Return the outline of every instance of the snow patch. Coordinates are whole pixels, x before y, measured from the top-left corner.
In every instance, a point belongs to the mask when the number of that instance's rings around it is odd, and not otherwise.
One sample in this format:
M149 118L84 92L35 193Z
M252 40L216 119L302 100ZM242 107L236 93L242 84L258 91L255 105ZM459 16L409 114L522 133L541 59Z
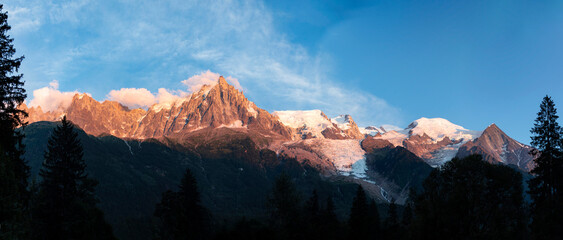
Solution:
M345 176L352 176L358 178L367 178L366 173L367 169L365 156L365 152L361 147L360 140L351 139L343 140L325 139L321 140L317 139L306 139L304 142L320 153L331 161L339 172L341 174Z
M452 140L463 140L465 141L472 140L480 136L482 132L480 131L474 131L468 130L462 127L463 126L456 125L443 118L420 118L409 125L405 130L409 130L409 135L419 135L421 136L425 134L432 138L435 141L439 141L446 137L450 138Z
M333 128L332 122L319 110L310 110L308 111L276 111L271 114L278 117L279 117L280 121L286 126L296 129L302 128L301 130L303 134L311 133L314 137L323 138L322 131L328 128Z
M383 139L388 141L395 146L403 146L403 141L408 137L407 133L409 132L404 130L398 131L393 130L384 134L377 138Z
M347 130L351 128L350 121L349 123L348 117L350 116L346 115L340 115L334 118L330 119L332 123L336 124L341 130Z
M465 143L465 141L456 144L448 145L440 149L435 151L433 154L434 158L426 160L427 163L431 166L435 168L440 166L449 161L455 157L460 147Z
M258 114L256 110L252 107L252 103L250 102L249 102L247 107L247 111L255 118L257 118L257 114Z
M243 124L241 120L237 120L228 125L223 124L217 127L218 128L224 128L222 127L231 128L247 128L247 126L243 126Z

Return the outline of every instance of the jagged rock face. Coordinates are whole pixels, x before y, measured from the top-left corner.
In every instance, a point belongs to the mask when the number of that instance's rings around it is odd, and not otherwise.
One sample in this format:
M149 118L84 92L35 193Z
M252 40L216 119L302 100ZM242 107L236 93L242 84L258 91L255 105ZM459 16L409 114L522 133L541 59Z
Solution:
M146 115L140 122L138 127L131 136L138 138L157 138L163 136L177 136L187 132L210 127L214 128L221 127L229 127L244 128L261 131L276 133L284 137L289 138L291 134L291 130L284 126L273 116L266 111L257 107L254 103L248 100L242 93L227 83L223 77L220 77L218 84L212 87L207 86L203 88L198 92L190 96L189 100L184 99L167 106L157 105L151 107Z
M63 114L63 111L51 111L43 112L43 111L40 106L36 107L29 107L24 103L20 104L18 108L27 112L29 117L25 120L30 123L42 121L59 121Z
M392 144L388 141L380 139L371 136L367 136L361 143L362 149L368 153L371 153L378 149L389 148L394 148L394 145Z
M442 140L434 142L427 134L423 134L422 136L418 135L413 135L408 138L404 140L403 145L406 149L412 152L416 155L424 159L432 159L435 157L434 154L436 151L441 149L449 145L457 144L457 142L452 140L445 136Z
M459 157L465 157L472 154L478 154L482 155L484 160L493 163L513 164L524 170L529 171L533 168L533 158L529 153L532 148L518 142L507 135L494 124L492 124L486 129L481 136L474 140L466 143L461 146L456 156Z
M61 115L66 114L67 118L76 124L89 134L96 135L108 134L124 138L135 138L139 139L167 137L181 137L192 131L208 128L228 127L246 129L259 132L267 136L279 137L287 139L291 137L291 129L285 126L276 118L247 99L242 93L226 82L224 78L220 77L217 84L213 86L205 86L196 93L172 103L156 104L147 111L140 109L130 109L114 101L105 101L101 103L86 94L78 94L74 96L72 102L68 108L60 112L51 112L43 113L40 108L28 108L24 105L20 106L27 109L30 114L28 121L32 122L44 120L49 121L57 121Z
M141 109L137 109L131 110L124 106L116 102L108 101L101 103L95 100L87 94L76 94L73 99L70 105L67 109L61 109L54 111L43 112L40 106L28 108L24 103L20 107L28 112L28 117L26 120L30 123L41 121L59 121L64 114L68 119L77 125L89 134L97 136L104 134L109 134L120 137L129 137L129 133L137 126L137 121L145 114L145 110Z
M358 139L362 139L364 138L364 134L362 133L357 125L350 115L342 115L332 119L331 120L335 125L336 123L337 128L341 129L348 138Z
M104 134L108 134L120 137L128 137L137 125L137 121L146 113L144 109L135 109L131 110L124 106L114 101L105 101L101 103L95 100L87 94L78 94L73 97L71 105L66 109L65 113L68 119L82 128L86 132L96 136Z

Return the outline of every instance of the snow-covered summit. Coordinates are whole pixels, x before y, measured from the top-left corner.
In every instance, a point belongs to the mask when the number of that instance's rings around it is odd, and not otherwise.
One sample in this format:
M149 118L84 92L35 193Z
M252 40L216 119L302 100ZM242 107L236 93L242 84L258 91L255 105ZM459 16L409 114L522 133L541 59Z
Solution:
M302 129L301 131L305 134L310 134L314 137L322 137L322 131L328 128L333 128L332 122L328 118L321 110L309 110L305 111L274 111L271 115L277 116L284 125L296 129Z
M351 128L351 122L353 122L353 121L350 115L340 115L336 117L330 119L332 123L336 124L338 127L339 128L343 130L347 130Z
M442 118L424 118L424 117L414 121L405 129L400 132L409 136L416 135L422 136L425 134L427 135L435 141L439 141L446 137L452 140L461 140L465 141L472 140L480 136L482 132L480 131L476 131L468 130L461 126L454 124L447 120Z

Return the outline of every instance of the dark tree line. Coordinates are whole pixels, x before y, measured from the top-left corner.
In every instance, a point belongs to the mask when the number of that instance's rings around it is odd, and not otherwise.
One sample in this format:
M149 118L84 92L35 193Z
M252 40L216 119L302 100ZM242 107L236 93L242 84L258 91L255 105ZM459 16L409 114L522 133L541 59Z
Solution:
M25 118L28 114L16 107L26 99L26 92L23 87L24 83L22 80L23 75L17 73L24 57L15 57L15 49L13 45L13 39L8 35L8 31L12 28L7 23L8 16L7 12L2 12L3 6L0 3L0 227L0 239L15 239L24 238L29 232L28 204L29 196L27 189L28 186L29 168L23 159L24 147L22 144L23 135L15 129L25 125Z
M62 118L61 125L56 127L48 141L47 151L45 153L45 160L39 174L43 180L39 183L39 188L32 202L32 209L33 239L114 239L111 226L105 222L103 212L96 207L97 200L93 191L98 182L86 174L86 165L83 159L83 148L71 122L66 120L66 116Z
M322 202L317 192L313 191L308 199L303 202L303 194L298 191L291 178L285 174L280 175L267 198L270 216L267 221L243 219L230 228L225 228L213 235L215 239L560 239L563 234L561 230L563 214L562 184L563 170L561 129L557 122L556 110L553 101L545 96L532 131L532 146L536 149L530 153L535 155L533 177L529 182L529 194L532 199L531 205L524 200L523 175L509 166L485 162L480 155L472 155L465 158L455 158L434 171L424 180L421 193L411 190L408 200L403 207L393 201L385 205L386 216L380 216L378 206L375 201L369 198L363 188L359 186L351 205L348 217L337 216L334 211L334 206L331 197ZM188 227L182 238L165 238L168 239L202 239L198 229L210 229ZM157 206L157 214L163 223L170 221L158 214L163 207L174 213L166 199L170 192L163 194L163 202ZM183 226L190 226L199 220L209 223L209 219L199 217L190 218L192 222ZM201 206L192 205L191 209L198 213ZM198 197L197 190L190 195ZM175 225L165 224L164 229ZM206 233L207 238L212 238L212 234ZM195 183L193 177L188 177Z

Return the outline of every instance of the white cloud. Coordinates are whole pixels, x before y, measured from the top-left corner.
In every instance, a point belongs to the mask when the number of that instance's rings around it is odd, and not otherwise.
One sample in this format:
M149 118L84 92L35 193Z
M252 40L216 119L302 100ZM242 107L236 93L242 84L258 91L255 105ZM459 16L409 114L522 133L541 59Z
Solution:
M198 91L204 85L214 86L218 81L220 74L212 72L208 69L207 71L191 77L187 79L182 81L183 84L187 86L189 92L193 93ZM238 80L238 79L229 76L224 79L236 88L242 91L242 87Z
M59 88L59 84L58 80L54 80L50 82L49 85L50 87L54 89L58 89Z
M164 88L158 88L158 93L156 98L158 103L169 103L174 102L181 98L187 98L189 94L186 92L179 90L174 91L170 91Z
M135 78L134 86L155 89L162 87L170 89L181 77L201 73L183 81L189 93L195 91L204 84L214 84L219 76L206 68L232 76L225 79L241 90L239 79L246 88L244 92L258 104L270 110L319 108L331 115L349 113L361 125L376 125L401 122L399 110L373 94L361 90L361 86L347 86L344 79L336 79L330 75L331 70L338 67L331 64L330 53L317 48L315 54L305 47L288 39L285 33L280 31L275 19L278 15L259 0L241 1L237 0L219 1L194 0L187 3L183 0L155 1L142 0L134 1L78 1L55 4L37 0L17 0L6 3L12 9L29 9L28 14L23 10L17 23L24 24L27 20L22 16L32 16L40 28L45 30L56 29L57 35L49 35L45 42L31 41L36 35L28 34L28 41L41 46L35 47L28 46L30 53L24 64L37 60L27 77L37 74L50 78L69 79L82 71L86 72L91 69L91 62L101 63L100 72L115 72L108 79L106 91L112 88L112 84L128 84L123 76ZM57 37L76 34L75 29L88 29L88 34L80 34L80 41L68 43L68 46L59 47ZM168 94L152 94L152 103L171 99L180 93L164 89ZM148 89L142 102L136 102L127 97L121 98L132 105L147 106L151 101ZM131 70L115 71L114 66L126 66L119 69L143 69L136 73ZM85 79L75 79L86 87L92 83ZM32 52L36 54L35 58L29 57Z
M144 88L122 88L119 90L111 90L107 96L109 100L116 101L132 109L137 108L147 108L151 106L156 103L156 97L148 90Z
M28 105L31 107L36 107L40 106L43 111L52 111L66 109L71 103L74 95L78 93L77 91L71 92L62 92L58 90L58 80L54 80L49 83L49 87L44 87L33 91L33 98Z
M41 20L34 14L38 11L33 8L20 7L16 7L12 9L5 9L8 13L9 18L9 22L12 28L12 32L18 33L38 30L41 25Z

